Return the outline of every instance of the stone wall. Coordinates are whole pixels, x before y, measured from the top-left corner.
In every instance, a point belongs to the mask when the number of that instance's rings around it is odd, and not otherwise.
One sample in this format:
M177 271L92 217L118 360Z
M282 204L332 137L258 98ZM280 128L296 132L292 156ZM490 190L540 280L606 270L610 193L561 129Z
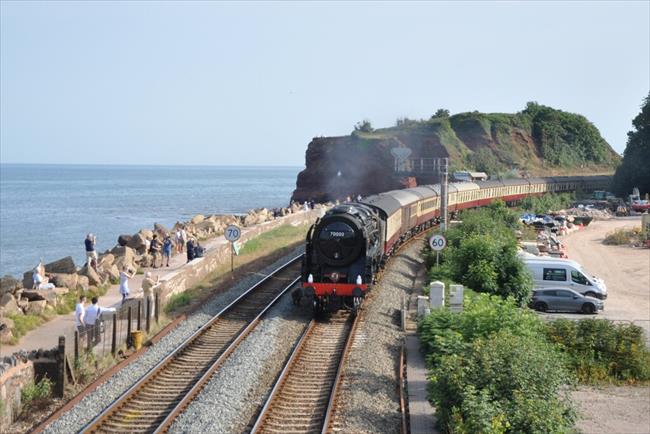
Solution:
M9 365L3 364L0 370L0 432L5 432L1 427L7 427L18 417L21 406L21 390L27 385L34 382L34 366L31 360L24 361L17 359L15 365Z
M195 259L184 266L180 269L161 277L160 295L161 305L165 304L173 294L181 293L197 285L220 266L230 262L230 243L224 240L223 244L218 245L209 250L204 257ZM240 242L244 243L264 233L286 224L296 225L311 224L324 213L323 207L305 212L301 212L289 215L246 228L246 232L242 234Z

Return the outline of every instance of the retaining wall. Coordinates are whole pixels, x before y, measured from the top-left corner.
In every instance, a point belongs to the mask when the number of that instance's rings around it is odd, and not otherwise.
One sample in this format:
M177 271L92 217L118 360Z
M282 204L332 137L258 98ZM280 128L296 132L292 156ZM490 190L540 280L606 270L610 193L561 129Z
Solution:
M230 243L224 240L213 246L206 252L204 257L192 260L183 267L160 278L161 283L159 289L161 306L164 306L171 296L185 291L197 285L207 277L219 267L230 263ZM240 241L244 243L264 233L286 224L297 226L305 224L311 224L324 213L323 207L312 210L293 214L244 229Z
M27 385L34 382L34 366L32 361L29 360L25 362L21 361L3 371L0 375L0 432L5 432L5 429L18 417L21 407L21 390Z

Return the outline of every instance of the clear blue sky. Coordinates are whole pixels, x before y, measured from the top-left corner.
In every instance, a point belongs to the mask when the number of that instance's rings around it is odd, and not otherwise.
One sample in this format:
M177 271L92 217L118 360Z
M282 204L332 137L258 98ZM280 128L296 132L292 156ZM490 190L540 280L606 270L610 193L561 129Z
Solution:
M58 163L205 164L303 165L307 143L316 135L347 135L358 120L369 118L376 127L393 125L397 117L427 118L441 106L454 113L463 111L516 112L532 100L567 111L582 113L593 122L616 151L622 152L633 119L650 87L650 3L554 2L532 3L304 3L42 2L1 2L1 162Z

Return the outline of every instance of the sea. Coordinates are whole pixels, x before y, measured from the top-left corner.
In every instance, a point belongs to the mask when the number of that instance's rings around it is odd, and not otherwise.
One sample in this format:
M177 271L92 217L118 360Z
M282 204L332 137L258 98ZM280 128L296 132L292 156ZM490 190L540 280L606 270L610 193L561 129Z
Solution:
M144 228L152 228L155 222L170 228L178 221L186 221L197 214L242 214L253 208L288 206L300 167L200 166L69 165L0 164L0 275L10 274L17 277L36 266L41 258L46 263L71 255L79 267L85 262L84 239L87 233L96 234L98 252L115 247L119 234L133 234Z

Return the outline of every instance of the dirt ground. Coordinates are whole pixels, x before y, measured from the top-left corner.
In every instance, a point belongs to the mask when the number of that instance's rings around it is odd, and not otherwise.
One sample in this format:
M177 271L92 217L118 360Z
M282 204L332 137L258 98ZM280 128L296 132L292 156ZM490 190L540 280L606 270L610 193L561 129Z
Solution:
M604 311L596 317L620 321L631 321L645 329L646 337L650 339L650 250L616 246L607 246L601 243L607 233L624 227L638 227L641 223L640 217L616 218L608 221L594 221L582 231L572 233L563 240L567 247L569 258L582 264L587 272L603 279L607 285L608 293ZM572 395L579 407L580 417L577 428L584 433L618 433L623 434L650 433L650 386L635 387L631 386L608 386L600 388L582 387ZM565 313L564 317L574 317Z

